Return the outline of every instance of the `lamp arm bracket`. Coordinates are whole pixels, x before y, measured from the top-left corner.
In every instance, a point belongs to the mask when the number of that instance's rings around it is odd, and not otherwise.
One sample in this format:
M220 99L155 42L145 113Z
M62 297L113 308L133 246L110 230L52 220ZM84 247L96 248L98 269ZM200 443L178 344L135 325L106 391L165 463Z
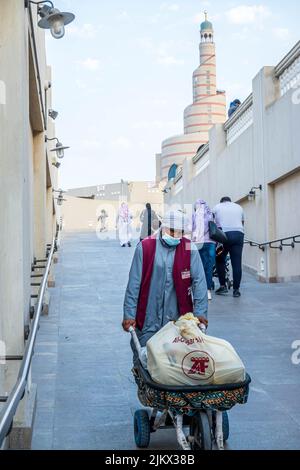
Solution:
M45 142L57 140L55 141L59 142L59 139L57 137L51 138L47 138L49 137L45 136Z
M51 0L47 0L39 1L36 2L32 0L25 0L25 8L28 8L30 3L35 5L39 5L47 3L50 4L52 9L54 8L54 5L52 1Z

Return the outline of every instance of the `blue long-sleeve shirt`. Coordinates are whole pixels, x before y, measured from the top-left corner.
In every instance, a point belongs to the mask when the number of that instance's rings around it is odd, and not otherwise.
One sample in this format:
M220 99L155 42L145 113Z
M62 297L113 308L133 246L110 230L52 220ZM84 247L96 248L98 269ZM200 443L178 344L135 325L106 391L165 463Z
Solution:
M145 346L147 341L151 337L165 325L170 321L176 321L179 317L177 298L173 278L173 267L176 248L168 246L158 234L156 245L156 251L154 265L151 282L145 321L142 332L137 331L141 345ZM196 247L192 243L191 260L191 272L192 288L194 308L194 316L200 316L207 317L208 304L207 295L207 286L202 262ZM131 268L124 303L124 320L132 319L136 318L142 276L143 258L143 251L141 242L136 249Z

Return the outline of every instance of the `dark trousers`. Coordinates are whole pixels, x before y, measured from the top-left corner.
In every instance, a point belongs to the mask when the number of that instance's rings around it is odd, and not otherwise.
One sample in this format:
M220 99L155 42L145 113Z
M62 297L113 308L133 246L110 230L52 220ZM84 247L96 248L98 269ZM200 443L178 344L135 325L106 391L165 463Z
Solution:
M218 255L216 264L220 285L225 287L226 271L226 259L229 252L230 255L233 273L233 289L239 289L240 287L242 276L242 255L244 243L244 234L241 232L235 231L233 232L225 232L228 240L224 247L224 251L219 257Z
M204 243L202 248L199 251L203 266L206 278L207 286L208 290L212 290L213 278L213 271L215 263L216 257L216 244L214 243Z

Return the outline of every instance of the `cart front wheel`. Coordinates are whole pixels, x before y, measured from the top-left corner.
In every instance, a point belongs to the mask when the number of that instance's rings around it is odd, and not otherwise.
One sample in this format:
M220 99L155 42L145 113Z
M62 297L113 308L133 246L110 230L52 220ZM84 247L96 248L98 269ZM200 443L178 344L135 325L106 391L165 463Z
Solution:
M229 437L229 419L228 414L227 412L223 412L223 433L224 443L228 441Z
M193 417L190 427L190 434L193 438L192 445L192 451L207 450L212 450L212 437L211 428L208 416L206 412L202 411Z
M145 410L138 410L135 412L134 419L134 430L135 442L138 448L148 448L150 443L150 433L151 431L150 426L150 422L148 412Z

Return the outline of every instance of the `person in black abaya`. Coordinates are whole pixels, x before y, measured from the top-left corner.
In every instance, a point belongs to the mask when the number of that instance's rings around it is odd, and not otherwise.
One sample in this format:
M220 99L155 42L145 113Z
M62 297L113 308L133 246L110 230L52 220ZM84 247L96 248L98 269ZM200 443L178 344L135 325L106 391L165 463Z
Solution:
M140 237L141 241L150 236L154 234L159 228L160 224L159 219L155 211L151 209L151 205L152 204L148 203L146 205L146 209L141 213L140 219L142 224L141 233Z

